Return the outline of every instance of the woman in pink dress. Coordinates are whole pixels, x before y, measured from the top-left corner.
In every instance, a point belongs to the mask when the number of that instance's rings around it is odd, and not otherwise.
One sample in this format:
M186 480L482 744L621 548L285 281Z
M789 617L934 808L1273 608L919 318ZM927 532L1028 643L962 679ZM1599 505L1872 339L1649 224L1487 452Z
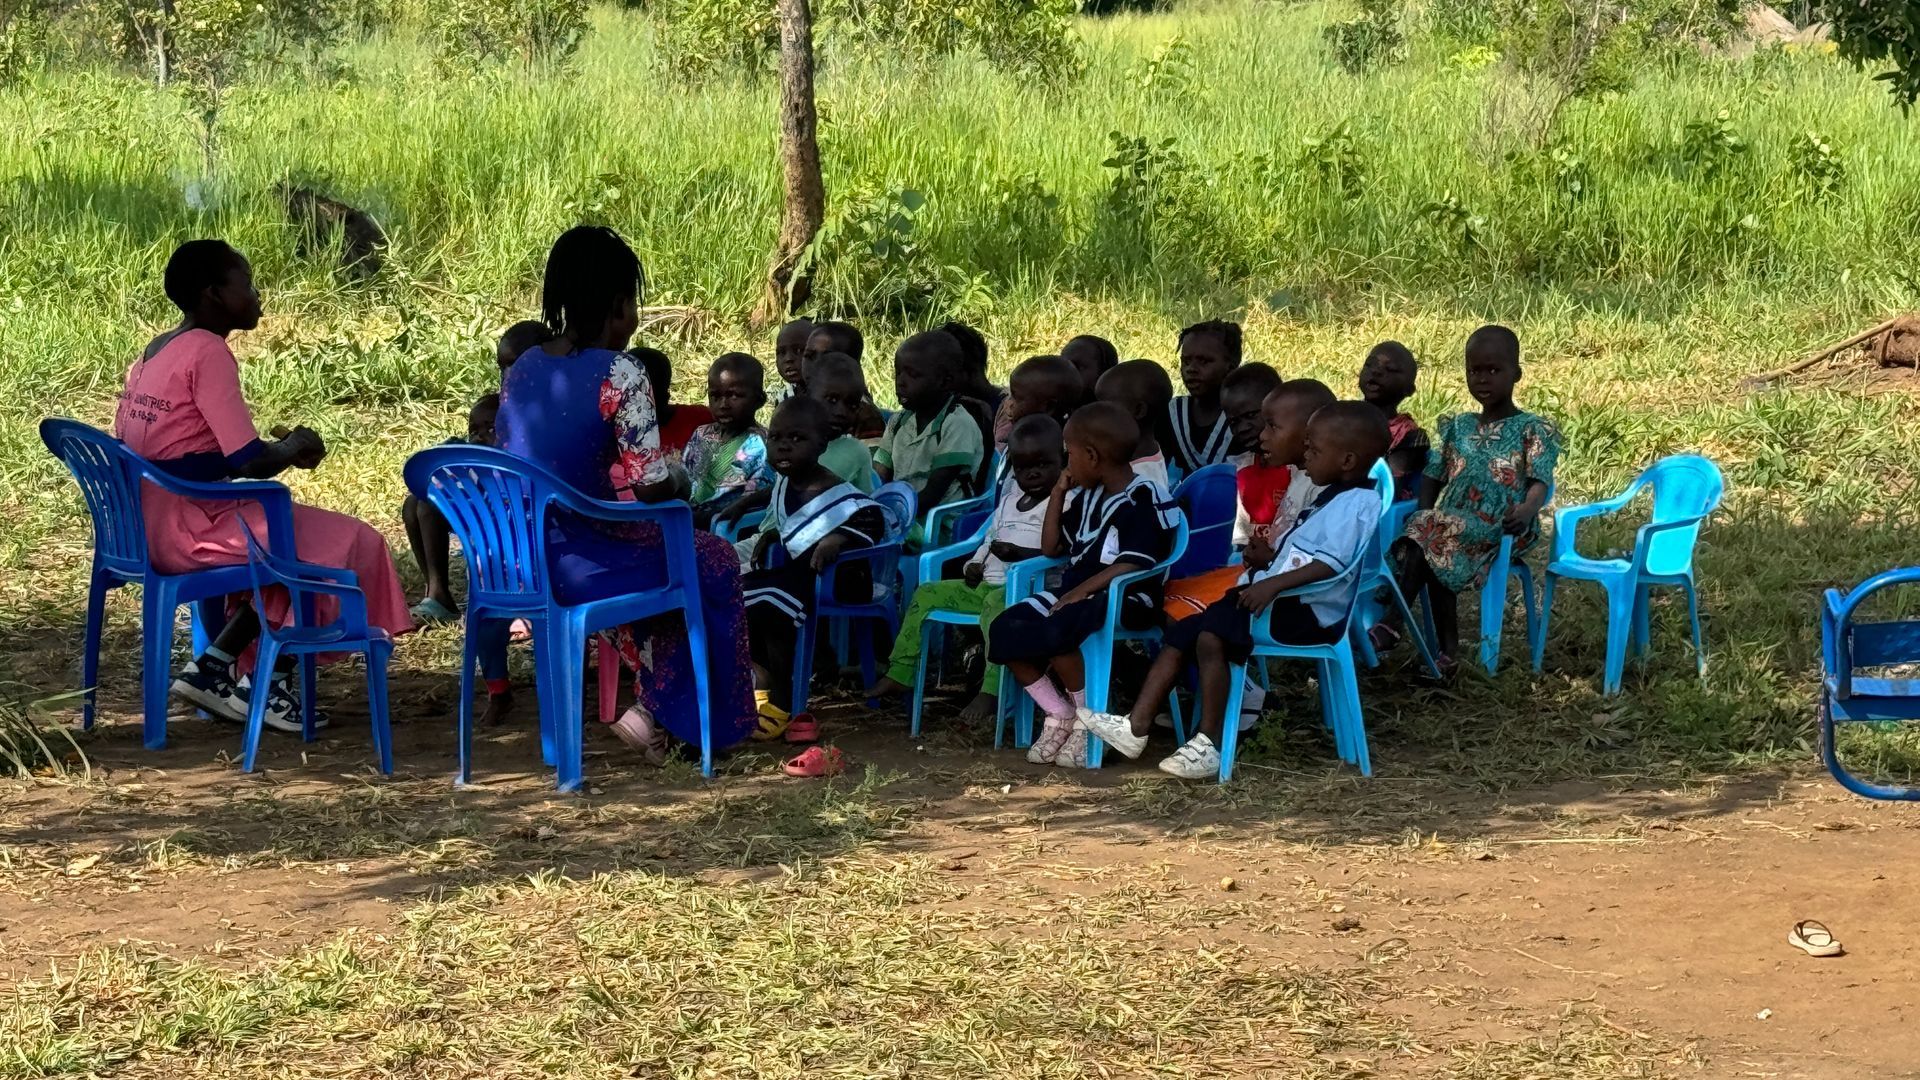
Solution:
M241 392L237 362L225 339L233 332L254 329L262 313L247 259L222 240L194 240L179 247L165 269L165 292L185 316L179 326L155 338L128 373L114 432L134 453L182 479L203 482L274 477L290 468L313 469L327 451L319 435L304 426L275 441L262 440ZM142 495L150 555L157 569L171 573L242 562L248 558L242 520L264 544L269 534L257 503L190 500L148 486ZM395 635L412 629L404 593L385 539L369 525L349 516L296 504L293 509L296 552L302 561L353 571L367 598L369 622ZM172 685L173 693L221 719L244 722L249 692L236 683L235 662L259 637L259 615L245 599L208 650L189 664ZM298 691L284 669L273 676L265 724L288 733L301 731ZM265 616L275 627L288 620L288 598L269 593ZM320 619L332 618L329 601L321 601Z

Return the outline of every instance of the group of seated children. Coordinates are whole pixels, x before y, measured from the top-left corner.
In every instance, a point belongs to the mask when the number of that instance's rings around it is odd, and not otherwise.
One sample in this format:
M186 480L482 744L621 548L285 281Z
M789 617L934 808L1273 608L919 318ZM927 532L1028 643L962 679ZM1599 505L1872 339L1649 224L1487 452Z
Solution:
M926 511L951 500L992 493L992 513L976 549L912 593L873 698L909 692L920 660L923 623L934 610L978 615L989 665L965 717L993 716L1004 669L1045 716L1028 756L1032 762L1084 767L1091 735L1136 758L1189 668L1197 671L1197 731L1159 766L1184 779L1216 776L1222 725L1257 721L1265 695L1250 679L1241 716L1224 717L1231 666L1248 661L1256 618L1279 643L1322 644L1343 636L1356 585L1310 588L1338 577L1375 543L1382 508L1370 471L1385 458L1399 499L1420 500L1394 550L1395 571L1409 596L1425 592L1444 666L1459 651L1456 593L1481 582L1504 534L1530 544L1551 485L1560 437L1550 422L1513 404L1521 373L1518 337L1502 326L1481 327L1465 344L1467 388L1481 409L1441 420L1438 453L1402 405L1416 390L1418 363L1405 345L1383 341L1368 353L1357 380L1362 400L1344 401L1315 379L1284 379L1266 364L1243 363L1241 327L1219 320L1186 327L1178 338L1183 397L1157 362L1121 359L1107 340L1087 335L1014 366L1004 393L988 383L985 340L957 322L907 338L893 356L897 413L881 415L867 389L860 331L846 323L794 321L778 331L772 417L763 430L755 418L767 401L761 363L745 353L726 353L710 365L706 409L669 403L665 356L654 386L666 451L685 467L699 527L734 527L753 511L765 511L758 532L739 544L761 738L813 743L819 725L793 705L794 653L821 579L844 552L878 543L894 527L906 528L909 548L957 539L925 535ZM1141 574L1169 558L1181 514L1168 481L1222 463L1236 469L1232 564L1171 582ZM1165 631L1143 688L1126 713L1089 710L1080 646L1106 623L1109 585L1131 573L1119 609L1123 627ZM427 578L427 605L450 614L444 525L429 526L427 507L408 507L408 532ZM1008 567L1043 555L1066 563L1029 596L1006 595ZM873 494L879 482L906 483L918 496L918 521L891 523ZM833 575L839 599L858 602L872 595L869 567L854 562ZM1407 629L1391 619L1372 629L1375 646L1389 649ZM504 669L488 665L489 690L504 693ZM502 339L502 366L515 343ZM473 438L485 438L477 410Z

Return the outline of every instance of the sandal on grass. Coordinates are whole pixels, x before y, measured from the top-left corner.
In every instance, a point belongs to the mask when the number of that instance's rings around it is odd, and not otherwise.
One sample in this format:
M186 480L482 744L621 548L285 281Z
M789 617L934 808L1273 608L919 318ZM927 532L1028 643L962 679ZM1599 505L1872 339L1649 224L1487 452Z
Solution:
M422 600L409 609L410 618L418 625L435 625L456 621L459 617L459 613L436 599L430 597Z
M515 619L510 623L509 634L510 641L519 642L531 641L532 636L532 626L529 620L523 619Z
M619 719L608 725L625 744L641 752L648 763L656 766L665 763L667 756L667 744L666 733L655 721L650 713L636 705L626 710Z
M809 711L792 715L784 734L785 741L792 744L802 744L819 742L820 730L818 721Z
M757 726L751 737L754 741L767 742L782 739L794 719L792 715L766 702L762 702L757 708L758 720Z
M1383 655L1391 652L1400 641L1402 636L1397 629L1384 623L1378 623L1367 630L1369 642L1377 654Z
M1788 936L1788 943L1814 957L1834 957L1843 955L1844 949L1823 924L1812 920L1805 920L1795 924Z
M844 753L836 747L812 746L783 764L783 771L788 775L798 777L828 777L838 775L846 769L848 762Z

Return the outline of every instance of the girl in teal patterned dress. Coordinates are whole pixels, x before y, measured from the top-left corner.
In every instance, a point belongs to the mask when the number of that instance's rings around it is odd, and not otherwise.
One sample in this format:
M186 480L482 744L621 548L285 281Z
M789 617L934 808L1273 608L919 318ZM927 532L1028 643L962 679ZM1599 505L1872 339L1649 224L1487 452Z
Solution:
M1519 410L1512 397L1521 374L1519 338L1507 327L1491 325L1476 330L1465 346L1467 388L1482 410L1443 418L1435 435L1440 452L1430 456L1420 497L1421 509L1409 519L1405 537L1396 544L1401 583L1410 598L1421 588L1426 589L1445 668L1459 651L1457 592L1483 584L1503 536L1514 536L1516 558L1539 536L1538 518L1551 488L1562 438L1555 424L1543 417Z

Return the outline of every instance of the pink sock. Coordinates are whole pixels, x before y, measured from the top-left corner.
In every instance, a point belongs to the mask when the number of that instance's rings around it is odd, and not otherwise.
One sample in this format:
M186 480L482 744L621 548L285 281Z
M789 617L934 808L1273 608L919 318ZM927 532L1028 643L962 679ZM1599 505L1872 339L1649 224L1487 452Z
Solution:
M1087 699L1087 693L1084 687L1081 690L1072 692L1070 696L1077 715L1077 710L1086 707Z
M1044 676L1032 684L1028 685L1023 688L1048 718L1071 718L1074 714L1073 708L1049 678Z

